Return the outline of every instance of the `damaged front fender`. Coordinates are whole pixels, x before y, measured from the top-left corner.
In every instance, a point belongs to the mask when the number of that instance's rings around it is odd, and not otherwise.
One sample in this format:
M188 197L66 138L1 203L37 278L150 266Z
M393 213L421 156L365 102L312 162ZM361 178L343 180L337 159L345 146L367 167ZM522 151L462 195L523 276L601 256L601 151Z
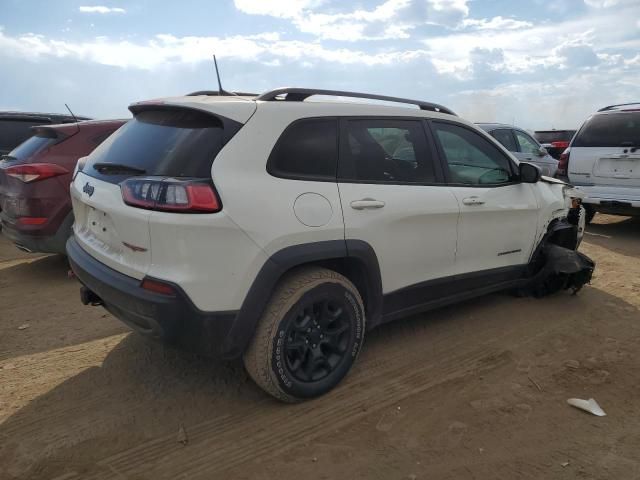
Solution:
M550 225L545 236L534 254L530 267L530 276L525 292L538 297L548 295L562 290L571 289L575 295L585 284L590 282L596 264L588 257L582 253L577 251L579 241L577 233L578 227L572 219L563 219L554 222Z

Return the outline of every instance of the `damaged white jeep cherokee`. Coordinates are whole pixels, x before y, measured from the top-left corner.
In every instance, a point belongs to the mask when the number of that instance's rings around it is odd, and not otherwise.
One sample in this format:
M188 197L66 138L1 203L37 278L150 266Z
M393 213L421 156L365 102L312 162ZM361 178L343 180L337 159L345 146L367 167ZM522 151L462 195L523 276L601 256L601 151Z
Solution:
M534 165L519 162L489 135L444 107L427 102L347 92L286 88L258 95L203 93L131 104L134 117L79 164L71 188L75 218L74 235L66 245L72 269L82 284L81 299L85 304L100 305L140 333L193 351L223 358L243 357L248 374L266 391L285 402L319 396L337 385L350 369L363 344L365 333L382 323L436 307L496 291L509 290L541 295L568 288L576 290L590 280L594 264L578 251L585 215L571 186L543 176ZM386 104L307 100L317 95L384 100ZM418 107L389 106L390 101Z

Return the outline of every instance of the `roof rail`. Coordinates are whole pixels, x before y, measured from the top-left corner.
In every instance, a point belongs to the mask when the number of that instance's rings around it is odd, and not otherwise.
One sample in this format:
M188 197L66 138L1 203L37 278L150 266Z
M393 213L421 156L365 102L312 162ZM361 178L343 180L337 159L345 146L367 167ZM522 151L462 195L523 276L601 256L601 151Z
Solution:
M215 90L216 91L210 90L201 90L203 91L198 91L187 94L186 96L242 96L255 97L259 94L254 93L238 92L224 92L220 93L219 91Z
M421 110L425 110L453 115L457 115L453 111L444 106L433 103L403 98L355 92L328 90L284 87L286 88L280 88L263 93L255 98L256 100L271 101L278 100L277 97L284 96L283 101L303 101L309 97L317 95L347 97L369 99L391 102L410 104L418 106Z
M610 105L600 109L597 111L600 112L613 110L617 107L620 107L634 105L640 105L640 102L632 102L630 103L618 104L614 105Z

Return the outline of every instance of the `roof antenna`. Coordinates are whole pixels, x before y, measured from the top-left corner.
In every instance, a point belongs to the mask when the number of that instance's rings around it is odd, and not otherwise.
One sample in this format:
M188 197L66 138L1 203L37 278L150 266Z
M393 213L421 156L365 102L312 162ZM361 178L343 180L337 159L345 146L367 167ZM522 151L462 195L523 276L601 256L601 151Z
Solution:
M73 118L75 123L76 123L77 130L76 134L77 133L80 131L79 122L77 118L68 105L65 102L65 106L70 113Z
M216 57L215 53L213 56L216 73L219 90L219 96L226 95L236 95L237 97L237 94L233 92L228 92L223 89L220 78Z

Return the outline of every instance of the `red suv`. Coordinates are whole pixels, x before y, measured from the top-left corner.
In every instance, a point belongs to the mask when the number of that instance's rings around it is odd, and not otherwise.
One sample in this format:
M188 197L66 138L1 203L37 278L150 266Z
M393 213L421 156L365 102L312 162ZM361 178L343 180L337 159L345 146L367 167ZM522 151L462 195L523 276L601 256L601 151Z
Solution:
M30 252L65 253L65 243L71 232L73 217L69 193L69 185L78 159L89 154L103 141L127 121L125 120L107 120L33 127L34 135L18 146L7 155L3 155L0 160L0 222L3 234L15 243L18 248Z

